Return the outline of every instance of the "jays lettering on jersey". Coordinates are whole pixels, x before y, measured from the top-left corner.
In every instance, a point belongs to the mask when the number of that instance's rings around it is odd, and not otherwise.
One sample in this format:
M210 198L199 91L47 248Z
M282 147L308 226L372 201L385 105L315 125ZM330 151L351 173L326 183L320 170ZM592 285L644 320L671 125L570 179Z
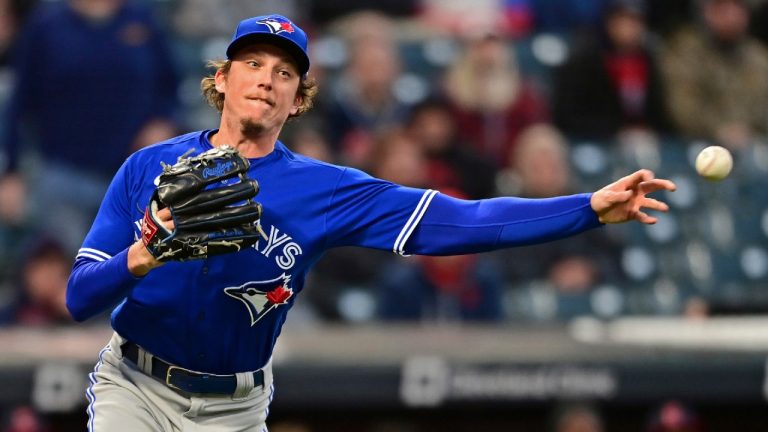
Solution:
M340 246L362 246L404 253L405 245L436 192L404 187L371 177L357 170L331 165L293 154L279 141L274 151L263 158L251 159L250 176L260 183L260 192L256 199L263 204L262 226L268 237L247 250L184 263L170 262L141 278L128 277L122 293L105 293L102 306L92 299L100 294L88 297L94 308L105 308L119 302L112 314L112 326L120 334L166 361L194 370L224 374L258 369L268 361L288 311L301 291L310 268L328 248ZM76 265L86 262L103 262L125 251L139 236L145 207L155 188L155 180L162 171L161 161L171 164L192 148L195 155L211 148L208 138L210 130L185 135L139 151L128 158L113 180L92 227L79 252ZM78 302L78 298L68 298L69 303ZM128 271L116 266L115 271Z

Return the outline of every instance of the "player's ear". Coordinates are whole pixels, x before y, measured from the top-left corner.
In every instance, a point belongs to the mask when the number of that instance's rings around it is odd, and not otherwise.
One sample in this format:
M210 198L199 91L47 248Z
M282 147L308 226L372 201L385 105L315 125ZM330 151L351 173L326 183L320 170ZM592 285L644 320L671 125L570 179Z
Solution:
M291 108L290 113L292 115L296 115L303 101L303 97L301 95L297 95L294 100L294 104Z
M216 90L220 93L226 93L226 82L227 74L222 69L218 69L216 72L214 77Z

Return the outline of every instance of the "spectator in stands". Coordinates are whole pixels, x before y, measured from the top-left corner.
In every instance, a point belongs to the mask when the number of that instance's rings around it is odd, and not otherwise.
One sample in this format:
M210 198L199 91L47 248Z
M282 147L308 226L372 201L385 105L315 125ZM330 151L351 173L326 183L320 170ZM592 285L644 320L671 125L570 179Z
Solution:
M701 25L681 30L667 42L662 57L662 67L665 75L670 113L680 133L689 137L713 140L732 148L744 148L757 136L766 136L768 128L768 53L762 44L748 34L750 15L749 9L744 0L699 0L702 21Z
M17 25L15 17L12 11L12 4L10 0L0 0L0 66L7 64L7 54L10 48Z
M318 128L313 126L311 122L304 121L301 126L292 131L289 138L284 140L294 152L322 161L330 163L334 163L334 157L330 145Z
M31 406L25 405L21 405L13 408L8 415L8 419L7 424L2 427L2 432L49 432L53 430Z
M494 194L495 164L479 155L459 138L457 127L453 120L450 104L441 99L433 98L418 104L413 107L406 123L406 132L410 136L426 158L426 171L429 187L438 190L459 190L470 199L491 198Z
M531 0L532 5L535 16L536 28L537 32L542 32L566 34L583 29L587 30L592 29L597 29L601 20L601 16L606 0Z
M361 12L372 11L394 18L406 18L412 16L417 10L421 6L422 0L389 0L385 1L377 0L336 0L332 1L309 1L308 8L311 20L321 25L327 25L338 19Z
M76 249L87 231L110 179L127 155L134 150L176 134L177 81L166 40L146 7L121 0L70 0L62 3L45 4L31 16L21 34L13 62L15 84L4 120L5 126L0 141L8 162L0 181L1 208L21 209L28 205L45 230L59 237L69 249ZM19 159L33 153L40 157L33 170L20 170ZM26 203L22 201L24 196L35 198ZM31 191L23 193L28 184Z
M399 184L411 187L427 188L431 187L426 167L427 157L413 137L400 128L394 128L382 132L376 136L376 144L372 153L374 164L371 169L374 176Z
M667 400L657 409L652 412L644 430L646 432L702 432L705 430L704 426L696 412L682 403L676 400Z
M378 289L378 307L379 317L386 320L459 321L463 320L486 321L495 321L503 318L501 297L502 285L500 273L490 263L485 255L464 255L444 257L415 257L411 259L392 259L387 265L379 266ZM401 131L394 131L381 137L375 153L377 163L374 173L377 177L405 185L417 187L432 187L428 173L428 159L412 136ZM460 190L444 188L440 192L463 198L467 198Z
M688 298L685 302L682 313L683 317L687 319L699 321L708 319L711 313L709 304L705 298L696 295Z
M270 430L274 432L313 432L309 425L303 423L296 420L285 420L287 421L277 422L270 425Z
M601 28L597 31L583 32L575 40L573 53L567 62L557 71L553 99L554 120L559 127L568 137L603 140L613 139L619 132L637 128L661 132L669 130L669 122L663 97L662 79L657 63L657 55L646 27L645 18L646 9L644 0L610 0Z
M761 0L757 0L758 5L755 6L752 21L752 32L764 45L768 45L768 2Z
M345 319L339 300L344 293L352 289L368 293L373 298L376 289L377 279L395 258L392 253L377 250L345 247L331 250L317 263L308 282L309 287L305 292L310 302L321 317L332 320ZM427 176L424 156L412 138L399 128L383 130L374 137L374 143L370 152L371 158L375 163L368 167L375 176L407 186L420 187L427 187Z
M553 432L603 432L605 429L599 413L595 408L586 403L569 402L556 407L553 419Z
M439 34L456 34L464 36L477 35L478 31L484 31L490 28L496 29L501 37L521 38L527 36L533 30L534 20L534 13L531 0L507 0L503 1L493 0L457 1L431 0L421 0L418 16L418 21Z
M341 36L346 40L348 48L348 61L334 85L333 98L328 109L328 118L330 129L330 142L337 146L336 150L340 153L343 163L359 168L369 169L371 152L374 146L374 136L379 132L388 128L401 125L407 113L408 107L396 98L393 90L395 82L400 75L401 60L397 45L393 37L393 23L386 16L372 12L360 12L345 19L338 27L344 32Z
M71 318L67 308L65 298L67 282L73 261L72 256L67 253L63 246L56 241L49 238L40 238L31 245L23 261L21 271L21 299L17 308L15 323L28 326L38 325L53 325L71 323Z
M30 11L36 6L37 0L0 0L0 68L6 66L8 62L9 53L14 42L16 34ZM2 94L0 94L0 102L2 102Z
M383 268L379 290L379 317L385 320L425 321L498 321L504 318L502 304L503 281L499 272L483 255L460 255L438 257L420 256L410 260L397 259L392 265Z
M682 27L690 24L693 20L693 13L695 9L693 5L697 0L678 0L674 1L662 0L648 0L648 7L647 20L650 30L655 34L665 37L677 31Z
M523 289L515 294L523 308L518 313L530 314L529 318L540 319L565 319L580 315L593 313L591 299L592 290L606 281L620 282L624 279L619 260L619 244L604 230L595 230L584 235L559 241L555 244L547 243L523 249L508 249L497 255L504 261L505 278ZM540 124L526 129L519 138L513 157L512 168L502 173L499 184L501 193L530 198L543 198L572 193L578 187L571 174L567 145L559 131L550 125ZM539 298L551 298L545 311L522 305Z
M512 148L519 133L527 126L548 119L548 108L544 99L521 74L512 51L504 39L493 33L467 39L464 51L455 63L447 70L444 82L446 94L453 106L455 122L462 139L474 147L478 153L497 162L501 166L510 159Z
M231 32L244 17L249 17L273 14L278 14L291 17L295 20L303 22L305 17L303 13L306 8L306 3L313 3L304 0L178 0L173 20L175 30L182 36L195 39L200 38L222 37L227 38L231 37Z
M16 301L18 296L19 272L24 258L20 252L24 250L25 245L29 244L31 240L37 237L36 226L28 220L22 219L9 223L3 220L3 215L8 213L0 206L0 325L10 323L15 320Z
M539 123L529 127L522 132L515 146L514 154L510 156L509 167L500 172L497 180L498 194L534 198L552 197L578 187L573 185L576 179L572 178L568 146L565 138L555 126L545 123Z
M500 272L485 255L432 256L419 256L408 259L396 259L381 268L378 286L378 317L387 321L414 321L437 322L464 321L499 321L505 318L502 303L503 283ZM456 191L442 190L442 192L461 198L465 198Z

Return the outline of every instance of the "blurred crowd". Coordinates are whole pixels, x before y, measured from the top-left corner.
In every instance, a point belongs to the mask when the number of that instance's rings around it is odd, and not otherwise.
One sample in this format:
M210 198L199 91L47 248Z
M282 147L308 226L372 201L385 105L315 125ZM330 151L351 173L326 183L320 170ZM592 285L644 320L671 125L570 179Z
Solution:
M198 88L208 59L221 58L236 23L243 17L275 12L290 16L310 32L311 71L322 87L314 110L286 126L281 140L293 150L321 160L353 166L399 184L433 189L466 199L512 196L539 198L594 190L641 166L677 181L679 191L664 197L673 207L655 226L615 225L554 243L473 256L400 258L390 253L356 249L336 249L320 260L294 310L295 320L357 322L392 320L427 321L560 321L587 314L607 319L630 314L683 315L698 319L715 314L758 313L768 308L768 195L762 186L768 170L768 0L396 0L381 1L111 0L0 0L0 325L62 325L70 322L63 300L69 269L113 174L130 152L185 131L216 127L217 114L205 105ZM722 183L709 183L696 176L691 163L700 149L711 144L723 145L735 153L735 172Z

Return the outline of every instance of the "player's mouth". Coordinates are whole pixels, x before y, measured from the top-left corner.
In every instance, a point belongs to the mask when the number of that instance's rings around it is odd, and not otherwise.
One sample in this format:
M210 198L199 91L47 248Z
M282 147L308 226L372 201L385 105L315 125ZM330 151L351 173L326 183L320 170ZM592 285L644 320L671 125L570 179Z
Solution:
M256 102L260 102L265 104L271 107L274 106L274 102L272 100L263 98L255 97L249 97L248 100Z

